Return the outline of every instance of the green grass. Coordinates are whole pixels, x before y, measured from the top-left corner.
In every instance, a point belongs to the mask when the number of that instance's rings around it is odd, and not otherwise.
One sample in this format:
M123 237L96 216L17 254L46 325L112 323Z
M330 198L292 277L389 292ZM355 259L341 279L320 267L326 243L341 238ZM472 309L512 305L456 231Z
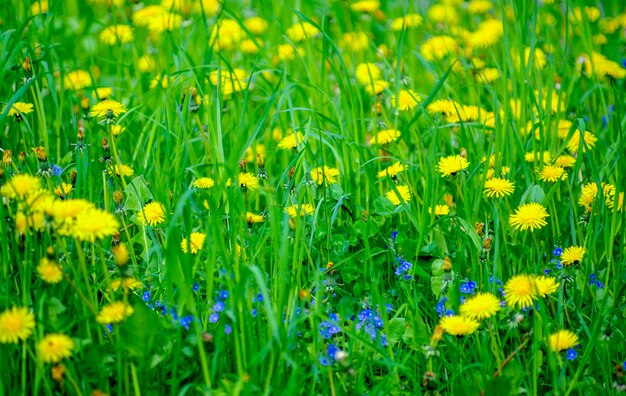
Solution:
M601 194L605 182L614 185L617 199L625 188L624 79L580 71L581 56L597 52L616 63L617 74L624 72L624 24L608 33L605 25L625 10L619 1L599 1L600 21L583 12L580 21L567 17L589 2L568 0L552 4L500 0L486 14L471 14L466 4L452 6L458 18L451 23L435 23L430 2L383 1L378 13L355 12L343 1L290 2L226 1L217 14L170 8L184 17L180 27L156 33L133 23L134 1L108 7L105 1L49 0L49 13L34 16L29 1L12 0L0 10L0 103L32 103L33 111L20 117L0 113L0 149L12 151L14 161L3 163L0 185L9 186L16 174L39 175L42 187L51 192L62 182L73 184L68 199L84 199L116 216L120 239L129 249L128 265L116 267L112 250L118 236L85 242L55 225L49 211L56 203L41 206L5 196L0 207L0 313L13 307L25 307L35 315L33 334L16 343L0 343L0 395L25 394L202 394L443 394L466 395L533 394L616 394L624 384L626 277L626 237L623 231L624 211ZM470 335L436 338L440 303L458 315L467 281L503 300L500 288L515 274L543 275L547 269L560 287L525 310L506 305ZM241 43L219 51L209 45L218 20L235 20L243 40L255 35L245 19L259 15L269 23L255 54L243 54ZM113 121L126 129L114 137L108 124L88 115L97 101L95 87L112 87L112 97L129 109ZM548 211L547 225L532 232L515 230L509 218L522 203L540 202ZM37 347L45 334L64 333L75 342L71 356L53 364L44 362ZM565 179L552 183L540 180L542 152L576 157ZM502 20L503 36L487 48L471 48L464 40L484 19ZM389 88L373 96L357 82L355 68L362 62L377 63ZM490 199L483 192L493 154L493 172L514 182L516 190L506 198ZM135 312L110 329L95 319L104 306L113 301L127 301ZM440 59L430 60L420 50L428 38L450 34L460 46ZM549 349L548 336L564 328L578 335L575 360ZM211 72L224 76L242 68L250 76L246 88L230 95L211 82ZM99 38L101 30L116 23L133 26L134 40L108 47ZM45 283L36 269L50 246L64 276L58 284ZM552 249L580 245L587 250L582 262L560 269ZM440 158L462 153L471 164L455 176L442 177L437 167ZM136 217L152 200L165 206L165 222L144 227ZM422 99L412 110L398 112L391 98L403 89L413 89ZM310 172L321 165L339 169L338 183L317 186ZM321 33L300 42L285 32L298 21L313 24ZM237 178L242 169L258 175L263 167L267 176L256 190L239 188ZM411 12L423 16L422 25L393 32L390 21ZM92 81L78 91L64 85L64 78L74 70L87 70ZM183 253L180 242L196 231L207 236L198 254ZM280 149L275 133L300 132L304 138L293 151ZM342 34L355 31L367 34L367 44L357 52L346 49ZM399 129L400 139L382 147L369 141L380 129ZM475 57L501 75L488 84L476 76ZM291 220L284 209L305 202L315 209L310 215ZM598 139L571 151L566 143L587 129ZM594 182L599 192L588 208L578 204L584 186ZM369 309L380 323L373 338L358 317ZM446 98L458 103L446 118L428 106ZM279 60L276 47L287 43L303 49L290 60ZM411 200L394 205L385 195L409 185ZM376 175L397 160L408 167L394 179ZM143 284L138 289L111 289L112 280L134 278ZM437 216L428 209L446 203L447 193L452 201L449 215ZM212 177L216 184L206 191L192 186L199 177ZM124 177L110 172L115 164L129 165L135 174ZM462 105L481 107L481 116L464 118ZM559 119L572 121L564 140L557 135ZM140 70L141 56L153 55L156 68ZM394 274L402 261L410 262L409 279ZM264 214L262 223L248 224L245 213ZM62 168L60 176L40 173L52 163ZM169 77L168 87L150 85L156 75ZM49 160L38 161L32 148L45 147ZM331 344L346 353L337 360L327 356ZM108 140L110 160L104 161L103 138ZM451 272L441 269L446 257L452 264ZM213 321L218 300L225 306ZM62 381L51 374L63 366ZM113 198L116 191L124 195L120 205ZM264 167L257 165L257 153L264 158ZM33 71L22 67L28 57ZM602 31L608 42L597 44Z

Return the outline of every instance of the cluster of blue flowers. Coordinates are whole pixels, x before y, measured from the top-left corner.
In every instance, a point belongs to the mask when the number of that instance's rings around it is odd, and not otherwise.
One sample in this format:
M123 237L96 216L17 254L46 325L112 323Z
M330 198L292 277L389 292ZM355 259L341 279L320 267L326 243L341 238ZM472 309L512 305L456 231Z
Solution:
M400 255L396 253L395 248L395 243L398 235L398 231L393 231L390 238L391 242L390 247L394 253L397 264L395 271L396 276L402 277L406 280L413 279L409 272L412 267L412 263L409 262L403 259Z
M356 325L356 329L359 330L363 328L366 333L370 335L371 339L372 340L376 339L379 331L384 327L383 319L375 312L371 309L362 309L358 316L358 322ZM387 346L388 344L386 335L380 332L381 341L383 346ZM387 305L387 313L390 309Z
M173 323L177 324L184 328L188 330L195 319L194 315L180 316L174 306L168 309L167 304L158 300L152 302L151 294L149 289L142 294L142 299L148 306L150 308L154 310L162 316L167 316L168 314L171 318Z
M597 288L602 289L604 288L604 284L599 280L597 278L595 273L591 273L593 274L590 274L590 285L593 286L595 285Z
M326 353L320 357L319 361L322 366L328 366L333 364L336 360L336 353L342 351L334 344L332 343L327 346Z
M320 325L319 332L320 330L320 335L326 339L330 338L336 334L338 334L341 330L338 325L339 319L337 313L330 313L328 321L323 321Z
M438 302L436 306L436 311L439 317L446 316L452 316L454 315L454 311L450 309L446 309L445 303L448 301L448 297L441 297Z
M560 260L559 259L563 252L563 248L556 246L551 253L556 257L552 258L550 262L555 265L557 269L561 269L563 266Z

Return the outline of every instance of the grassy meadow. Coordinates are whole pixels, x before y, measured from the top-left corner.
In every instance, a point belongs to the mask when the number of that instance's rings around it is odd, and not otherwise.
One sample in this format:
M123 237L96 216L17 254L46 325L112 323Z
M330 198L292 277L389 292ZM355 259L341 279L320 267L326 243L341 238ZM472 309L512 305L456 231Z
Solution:
M6 0L0 7L0 196L0 395L477 395L614 395L626 393L626 235L624 231L625 145L626 9L622 0L470 0L277 0Z

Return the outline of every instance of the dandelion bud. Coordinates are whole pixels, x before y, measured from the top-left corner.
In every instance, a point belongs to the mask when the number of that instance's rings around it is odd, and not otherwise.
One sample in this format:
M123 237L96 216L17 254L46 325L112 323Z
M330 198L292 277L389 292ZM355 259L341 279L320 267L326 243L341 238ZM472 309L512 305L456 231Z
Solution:
M261 154L257 154L257 165L260 167L264 167L264 159L262 155Z
M20 163L23 163L25 161L26 153L23 151L21 151L18 155L18 159Z
M77 175L77 171L75 169L70 172L70 180L72 185L75 185L76 183Z
M55 252L53 247L51 246L49 246L46 251L47 258L51 260L54 259L54 254Z
M23 62L22 65L22 69L27 73L33 72L32 71L32 67L31 62L29 57L25 57Z
M467 158L467 150L465 148L461 148L460 153L460 157L465 158Z
M121 267L127 264L129 257L128 249L124 243L120 243L112 247L112 251L114 258L115 263L116 265Z
M245 159L243 159L239 161L239 165L241 172L246 172L247 162Z
M295 167L291 167L293 168L290 168L288 176L289 179L293 179L293 178L295 174Z
M87 110L88 110L90 106L90 102L88 97L83 97L81 100L81 108L86 111Z
M306 299L309 295L309 293L306 289L302 289L301 291L300 289L299 296L301 300L302 300Z
M478 235L482 237L483 235L484 237L484 231L485 223L480 222L476 222L475 225L475 230Z
M84 141L85 136L84 129L80 127L77 133L77 140L80 142Z
M443 260L443 263L441 267L444 272L450 272L452 269L452 265L451 261L449 257L445 257Z
M3 153L3 163L5 166L9 166L12 162L12 151L7 149Z
M64 376L66 369L66 367L62 364L57 364L51 368L51 376L53 380L57 382L60 386L62 386L64 381Z
M32 148L32 150L39 161L47 161L47 153L45 148L41 146L37 147Z
M120 191L118 190L113 193L113 198L115 203L119 206L123 200L123 193Z
M483 249L485 250L489 250L491 246L492 242L492 238L489 237L485 239L483 243Z

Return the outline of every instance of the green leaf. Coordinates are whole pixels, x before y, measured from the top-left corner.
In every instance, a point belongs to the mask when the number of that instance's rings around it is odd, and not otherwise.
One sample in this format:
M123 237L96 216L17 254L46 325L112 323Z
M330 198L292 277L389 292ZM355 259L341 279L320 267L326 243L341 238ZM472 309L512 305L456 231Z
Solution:
M545 197L545 193L542 187L538 185L533 184L528 187L524 193L521 199L520 205L533 202L538 203L542 203Z
M143 304L137 304L134 308L133 314L129 317L119 326L120 338L122 347L129 356L144 358L148 356L153 346L156 333L159 328L159 320L156 313Z
M406 322L404 318L394 318L387 324L387 333L388 339L390 344L396 344L399 340L403 338L405 333L406 327Z
M125 189L124 194L126 197L125 208L136 211L140 211L143 204L148 201L153 199L153 196L143 176L138 176L129 183Z

